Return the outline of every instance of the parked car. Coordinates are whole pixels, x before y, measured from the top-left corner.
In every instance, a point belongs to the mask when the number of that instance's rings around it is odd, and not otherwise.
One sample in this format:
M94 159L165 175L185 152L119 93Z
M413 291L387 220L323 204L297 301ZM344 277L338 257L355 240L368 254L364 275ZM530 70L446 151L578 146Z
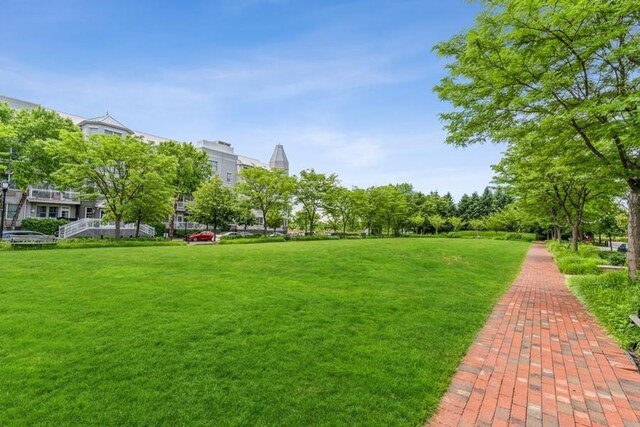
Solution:
M191 242L204 241L211 242L216 240L216 237L215 232L207 230L203 231L202 231L191 234L187 237L187 242Z
M628 248L626 243L623 243L619 245L617 249L618 252L628 252Z
M230 231L228 232L221 233L216 236L215 241L219 241L224 238L231 238L244 237L238 232Z
M247 231L243 231L238 233L241 235L239 236L247 238L258 237L256 236L259 236L254 233L246 232Z

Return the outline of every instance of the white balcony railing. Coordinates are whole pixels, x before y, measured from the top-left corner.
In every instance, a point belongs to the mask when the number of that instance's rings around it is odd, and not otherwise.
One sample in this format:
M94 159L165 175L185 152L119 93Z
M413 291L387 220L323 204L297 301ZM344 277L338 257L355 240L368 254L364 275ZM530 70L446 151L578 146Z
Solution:
M30 188L29 191L29 198L34 199L50 201L59 202L80 202L79 193L75 192L45 189Z

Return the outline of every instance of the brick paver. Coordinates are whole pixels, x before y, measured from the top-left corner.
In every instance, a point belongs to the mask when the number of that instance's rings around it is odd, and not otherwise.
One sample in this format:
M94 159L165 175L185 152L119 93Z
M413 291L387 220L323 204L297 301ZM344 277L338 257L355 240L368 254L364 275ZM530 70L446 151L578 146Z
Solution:
M601 329L566 287L564 277L558 270L544 245L534 244L528 254L519 276L496 306L490 318L461 364L440 404L437 414L425 425L436 426L640 426L640 374L618 345Z

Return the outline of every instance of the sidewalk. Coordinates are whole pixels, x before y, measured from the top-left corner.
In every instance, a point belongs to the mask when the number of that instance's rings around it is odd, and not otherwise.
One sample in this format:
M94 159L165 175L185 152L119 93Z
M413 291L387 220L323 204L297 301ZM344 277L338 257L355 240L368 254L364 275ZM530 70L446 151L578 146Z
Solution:
M534 244L528 253L519 276L496 306L491 316L461 364L441 402L437 414L425 425L430 426L570 426L574 425L597 426L640 426L640 374L618 345L604 332L565 286L564 277L558 270L544 245Z

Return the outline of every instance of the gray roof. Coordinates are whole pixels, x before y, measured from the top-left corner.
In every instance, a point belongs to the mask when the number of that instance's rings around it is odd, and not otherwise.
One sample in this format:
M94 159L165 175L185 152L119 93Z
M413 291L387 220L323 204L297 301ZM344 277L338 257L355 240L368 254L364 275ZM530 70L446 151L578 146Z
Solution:
M266 169L269 169L269 166L257 159L256 159L241 155L237 156L239 166L242 167L258 167Z
M270 168L275 169L279 169L284 170L288 175L289 171L289 163L283 147L281 144L277 144L271 157L269 164Z
M35 108L39 106L39 104L37 104L17 99L1 95L0 94L0 102L8 103L11 108L16 109L30 109Z
M106 115L98 117L85 120L79 123L79 126L83 126L85 124L100 124L105 125L123 130L131 134L135 133L134 132L119 122L107 113Z

